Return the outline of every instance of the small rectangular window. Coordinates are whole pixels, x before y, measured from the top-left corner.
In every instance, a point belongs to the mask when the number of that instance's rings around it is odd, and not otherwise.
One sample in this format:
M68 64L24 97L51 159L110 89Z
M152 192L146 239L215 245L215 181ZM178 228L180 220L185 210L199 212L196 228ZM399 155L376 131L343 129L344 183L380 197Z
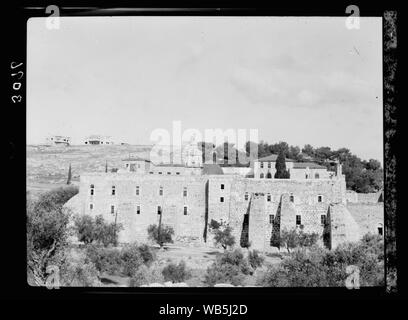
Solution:
M248 201L249 197L248 193L246 191L245 195L245 199L244 197L245 201Z
M220 189L223 190L224 188L224 184L221 184Z
M167 172L168 175L171 175L171 172Z
M260 168L263 168L264 167L264 163L262 162L260 162Z
M271 225L274 221L274 217L275 219L274 215L269 215L269 222Z
M136 213L139 214L140 214L141 210L139 204L137 207Z
M271 202L271 196L269 193L267 196L267 201L270 202Z
M116 191L115 186L112 186L112 195L115 195Z
M136 186L136 195L139 195L140 191L139 190L139 186Z
M161 206L158 206L157 209L157 214L160 215L161 215L162 211L162 210Z
M187 189L188 188L184 187L183 192L183 196L186 197L187 197Z
M159 194L161 197L163 194L163 187L160 187Z
M94 189L91 189L90 191L90 195L94 195Z
M114 214L115 212L115 206L113 205L111 205L111 214Z
M224 197L220 197L220 202L224 202Z
M294 196L292 195L290 195L290 202L294 202Z
M383 228L382 227L378 227L378 233L381 237L383 234Z
M271 162L268 162L268 168L271 168Z
M326 224L326 215L321 215L321 224L324 225Z
M93 204L91 202L90 207L91 211L93 208Z
M187 215L187 206L184 206L184 215Z
M296 215L296 225L301 225L301 216L300 215Z
M176 172L176 175L180 175L180 172Z
M161 175L162 173L163 172L159 172L157 173Z
M318 202L322 202L322 197L320 194L318 197Z

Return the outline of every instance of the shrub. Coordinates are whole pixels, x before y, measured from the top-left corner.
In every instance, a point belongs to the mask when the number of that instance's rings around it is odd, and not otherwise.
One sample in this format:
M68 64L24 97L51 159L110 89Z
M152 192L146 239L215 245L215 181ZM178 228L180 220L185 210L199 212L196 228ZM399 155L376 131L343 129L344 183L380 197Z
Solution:
M100 273L105 272L112 275L118 275L123 274L127 276L132 276L142 264L150 266L156 258L155 253L147 245L143 244L139 246L135 243L125 247L120 250L116 248L108 248L101 246L91 244L86 246L86 256L95 266Z
M226 264L230 264L238 267L240 271L241 272L246 275L251 273L251 270L247 260L245 259L243 254L241 250L240 249L236 249L232 251L227 251L217 257L216 262L222 265Z
M232 247L235 243L235 239L233 235L231 234L232 230L233 229L229 226L224 227L226 228L219 228L214 231L214 239L215 243L220 245L225 249L229 248L227 247Z
M164 282L164 278L160 269L157 265L151 265L151 267L148 267L144 265L143 265L139 267L139 268L134 274L129 281L129 286L132 287L139 287L143 285L147 285L153 283L162 283Z
M86 244L88 244L94 241L95 237L94 222L92 217L88 215L80 215L82 216L77 216L74 221L74 228L76 229L77 237L78 235L78 240L85 243Z
M172 281L173 283L178 282L183 282L191 277L191 271L187 269L184 260L183 260L178 263L180 264L171 263L164 267L162 271L165 281Z
M138 269L143 263L144 261L139 249L139 248L136 244L132 244L127 246L122 249L121 256L122 264L123 268L122 271L124 275L129 276L133 276Z
M94 264L90 260L86 259L80 259L79 263L68 260L62 265L60 274L61 282L61 286L80 287L93 287L102 285L99 279L99 272Z
M46 271L48 265L53 265L60 266L65 257L65 249L68 243L68 238L70 234L69 227L70 212L62 206L73 196L78 193L78 189L74 187L71 186L52 190L41 195L37 201L27 200L27 220L26 224L27 236L27 272L28 282L32 285L44 285L48 275Z
M143 263L147 265L149 267L156 258L156 255L154 251L146 244L141 244L143 245L138 246L139 251L143 260Z
M219 228L221 225L220 223L213 219L211 219L209 226L210 228L214 230L219 229Z
M308 252L304 250L298 250L293 252L289 258L284 259L278 267L274 266L268 268L267 272L264 273L257 282L258 285L268 286L311 287L321 287L328 286L327 267L322 263L323 255L320 250Z
M102 273L105 272L109 274L121 274L122 265L121 254L120 250L113 248L105 248L93 245L89 245L86 249L86 254L88 258L95 266L98 271Z
M165 225L161 225L160 235L160 239L159 236L159 229L157 225L149 225L148 230L147 229L149 239L150 239L154 241L162 247L164 243L173 243L173 241L172 237L174 234L174 229L170 226Z
M318 233L306 233L302 230L298 231L297 229L293 229L289 230L285 229L281 231L279 239L279 246L285 247L289 251L297 247L309 247L315 245L319 237Z
M229 264L225 264L221 265L214 262L209 268L208 266L205 276L204 283L209 286L213 286L218 283L229 283L236 286L243 284L244 276L240 271L239 267Z
M384 285L384 265L382 247L381 241L374 236L368 235L357 243L346 243L339 246L334 250L331 251L314 246L310 247L307 251L303 249L297 250L291 253L290 256L283 260L278 267L272 267L261 277L257 281L259 285L270 286L312 287L319 286L345 286L345 281L348 276L346 270L347 266L353 265L358 267L360 272L359 282L360 286L380 286Z
M233 251L225 251L222 255L217 256L216 260L207 270L204 281L207 285L212 286L217 283L229 283L235 285L240 285L242 282L245 276L252 273L252 270L240 249L236 249Z
M248 252L248 261L250 265L253 269L255 269L262 266L264 261L264 257L261 256L257 250L253 250Z
M119 233L123 228L122 224L117 224L113 222L111 223L105 222L105 221L102 215L99 215L95 217L95 231L96 239L95 237L96 242L104 245L105 247L109 245L117 246L118 242L118 235Z
M123 225L119 224L105 222L105 221L102 215L99 215L94 218L88 215L82 215L75 218L74 228L78 237L78 240L83 242L86 244L92 243L103 244L105 247L110 245L117 246L118 239L118 235L119 231L123 229Z

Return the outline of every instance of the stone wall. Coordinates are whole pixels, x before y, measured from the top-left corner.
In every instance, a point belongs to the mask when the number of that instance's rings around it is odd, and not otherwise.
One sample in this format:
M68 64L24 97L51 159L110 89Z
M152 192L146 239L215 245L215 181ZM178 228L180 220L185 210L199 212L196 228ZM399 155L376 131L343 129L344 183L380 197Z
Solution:
M106 220L123 224L124 230L120 232L119 242L147 241L147 229L150 224L159 224L158 206L162 207L162 223L174 227L175 239L191 242L203 243L207 224L213 219L219 222L224 221L231 226L238 247L243 233L245 215L248 214L248 238L252 248L268 252L271 248L272 232L302 227L305 232L314 232L322 236L325 227L322 222L326 219L330 225L332 247L344 241L353 241L369 231L376 232L383 221L383 208L377 204L347 204L345 179L255 179L246 178L236 175L207 175L203 176L183 175L143 175L126 173L93 173L81 175L80 192L69 204L80 214L103 215ZM296 221L296 216L300 216L301 221L300 226ZM211 236L207 231L208 243L212 242ZM91 184L95 190L91 196ZM113 185L116 192L112 196ZM135 193L139 186L139 195ZM160 187L164 192L160 196ZM182 193L187 190L187 197ZM110 206L114 206L113 214ZM139 205L140 213L136 213ZM184 207L188 209L184 215Z
M330 227L330 248L332 249L336 248L340 244L346 242L354 242L359 240L362 235L359 226L347 208L344 204L331 204L328 211L328 219Z
M328 179L330 177L330 173L325 167L324 169L318 168L292 168L289 170L290 174L290 178L293 179ZM309 178L306 178L306 173L308 177ZM318 177L318 178L316 176L317 173Z
M222 167L223 173L227 175L238 175L245 176L251 173L252 172L252 168L248 167Z
M382 228L384 233L384 207L383 203L348 203L347 208L360 228L362 235L369 233L376 234L379 232L378 228Z
M300 215L302 224L305 232L315 232L322 236L324 227L320 216L327 214L329 204L334 203L346 204L344 180L338 179L288 180L284 179L247 179L235 176L213 176L209 181L209 207L208 220L227 221L233 229L233 234L236 239L240 239L245 215L251 198L251 204L249 212L249 238L253 249L269 250L273 224L270 221L270 215L277 216L280 204L280 230L296 228L296 215ZM258 239L262 236L263 240Z
M106 220L114 222L117 218L117 223L122 223L125 228L120 234L119 242L143 241L147 240L147 229L150 224L158 224L159 219L158 206L162 207L162 223L172 226L175 231L175 235L181 237L188 237L201 241L204 229L205 209L205 193L203 192L206 178L190 176L185 177L149 175L108 174L90 174L81 176L80 190L79 195L82 204L80 209L82 214L97 215L102 214ZM94 195L90 194L90 184L94 184ZM187 188L187 197L183 195L184 188ZM159 191L162 186L163 196L159 196ZM112 195L112 186L115 186L115 195ZM187 206L187 215L184 215L184 206ZM139 186L139 195L136 194L136 186ZM114 208L114 214L110 213L112 204ZM137 206L140 206L140 214L137 214ZM89 207L93 203L93 210Z
M357 193L357 198L359 203L378 203L380 198L381 193L377 192L379 193Z

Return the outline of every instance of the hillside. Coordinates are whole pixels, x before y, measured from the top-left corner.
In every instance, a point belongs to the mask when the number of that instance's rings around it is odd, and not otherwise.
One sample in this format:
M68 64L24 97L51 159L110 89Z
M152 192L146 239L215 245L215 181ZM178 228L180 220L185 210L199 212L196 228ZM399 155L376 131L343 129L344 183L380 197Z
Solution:
M40 193L66 184L68 170L70 163L72 168L72 181L75 185L79 180L79 176L84 172L95 171L104 171L106 161L108 164L108 169L117 168L122 168L122 159L130 156L149 157L151 146L135 145L88 146L53 147L29 145L27 148L27 189L34 196Z

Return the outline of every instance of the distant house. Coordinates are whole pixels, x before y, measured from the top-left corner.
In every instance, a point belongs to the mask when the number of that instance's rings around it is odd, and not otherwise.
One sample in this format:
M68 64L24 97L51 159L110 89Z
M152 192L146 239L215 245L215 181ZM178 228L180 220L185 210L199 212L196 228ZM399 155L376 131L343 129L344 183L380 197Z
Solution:
M328 171L326 167L313 162L298 162L291 159L286 158L285 161L287 170L289 170L291 180L292 179L298 180L309 179L328 179L333 174ZM263 179L273 179L276 172L276 163L278 155L273 154L268 156L254 160L251 165L253 169L254 174L254 178Z
M91 135L84 140L84 144L87 145L110 145L114 144L113 140L108 136L95 135Z
M71 138L66 136L52 135L54 136L50 136L46 139L48 145L57 146L69 146L71 142Z

